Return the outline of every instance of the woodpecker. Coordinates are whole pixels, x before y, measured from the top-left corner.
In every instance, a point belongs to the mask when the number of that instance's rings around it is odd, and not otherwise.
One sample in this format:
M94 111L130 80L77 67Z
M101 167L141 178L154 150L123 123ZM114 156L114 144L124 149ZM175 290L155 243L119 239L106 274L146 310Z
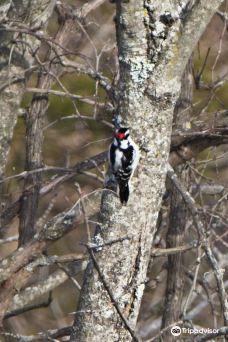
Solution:
M129 186L130 180L137 166L139 159L139 149L130 136L128 128L121 127L115 131L114 137L111 145L109 151L109 162L113 173L119 186L119 194L120 200L122 204L126 204L128 200L129 196Z

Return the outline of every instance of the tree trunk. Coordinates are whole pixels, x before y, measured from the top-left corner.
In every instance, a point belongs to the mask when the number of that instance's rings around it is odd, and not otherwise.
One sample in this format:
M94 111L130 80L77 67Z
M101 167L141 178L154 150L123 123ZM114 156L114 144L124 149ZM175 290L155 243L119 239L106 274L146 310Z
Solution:
M130 238L105 247L94 253L86 271L78 307L75 316L74 331L71 337L71 341L128 341L135 338L133 332L137 319L145 282L151 247L155 231L156 223L163 193L169 152L174 107L179 94L182 73L194 47L220 1L211 1L197 2L189 11L184 0L181 6L175 2L165 1L154 1L132 0L128 2L117 1L117 40L119 52L120 73L119 92L119 103L117 121L130 128L134 139L140 146L141 158L137 173L134 179L134 189L127 206L121 206L118 197L110 190L104 190L101 206L100 223L93 241L104 244L111 240L125 237L126 235Z
M0 170L0 178L3 173L6 163L13 131L18 118L20 101L25 89L24 86L26 79L29 75L29 70L32 66L33 60L31 49L34 51L39 48L40 42L31 35L25 35L15 32L8 32L0 31L0 54L1 76L0 81L1 85L0 94ZM4 4L0 5L0 14L6 17L16 21L22 22L29 27L37 27L41 26L44 28L48 20L52 13L54 7L55 1L43 0L34 1L26 0L9 1L9 0L4 2ZM16 44L9 48L9 44L15 35L21 35L27 44Z
M167 276L167 280L164 310L161 329L163 329L180 320L181 308L184 284L184 276L183 253L176 253L176 254L168 256ZM184 245L187 210L186 206L179 191L171 183L170 186L169 192L171 196L171 200L169 220L169 225L167 235L167 248L174 248L178 246ZM182 77L182 81L181 92L174 111L174 128L182 131L186 129L190 121L192 106L193 87L192 66L192 62L191 58L186 67ZM177 166L176 171L187 187L188 170L185 170L186 166ZM162 338L171 342L176 341L176 337L172 336L169 329L162 334Z
M42 148L43 142L43 129L44 117L49 104L47 94L40 95L34 94L29 109L26 114L25 122L26 126L26 154L25 169L29 171L42 168L43 164ZM32 239L36 232L36 217L39 201L39 196L41 184L41 173L35 173L28 176L25 181L23 194L20 201L21 203L19 217L20 221L19 226L19 245L23 245ZM63 49L68 43L67 37L74 24L74 20L63 5L59 4L57 7L59 14L59 19L60 23L55 37L55 41L62 45ZM46 68L46 73L42 73L41 69L38 78L36 87L39 89L49 89L55 79L49 75L52 74L58 77L62 70L60 64L56 63L50 63ZM62 53L62 49L56 47L54 52L50 46L46 53L45 60L47 61L56 59L56 52Z

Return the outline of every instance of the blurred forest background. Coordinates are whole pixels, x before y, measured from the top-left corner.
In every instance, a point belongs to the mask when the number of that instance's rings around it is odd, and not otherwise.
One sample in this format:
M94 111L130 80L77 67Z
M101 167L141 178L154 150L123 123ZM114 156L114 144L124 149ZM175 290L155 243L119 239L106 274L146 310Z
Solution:
M108 149L113 133L113 113L105 92L91 77L69 70L57 80L51 89L57 92L56 94L49 93L49 105L45 118L43 153L45 166L68 167ZM186 124L186 131L205 126L214 128L219 119L225 126L228 121L228 85L227 81L228 69L228 37L226 3L224 3L211 21L196 47L192 56L192 68L194 93L190 113L189 120ZM223 255L223 269L227 264L227 250L228 242L226 235L228 220L227 207L228 159L227 144L206 149L190 162L185 163L188 171L189 189L201 207L205 224L217 227L212 236L216 253ZM118 64L115 31L115 6L108 1L87 15L83 26L76 22L67 48L80 54L70 56L71 60L85 63L111 80L112 84L116 84L118 77ZM13 333L25 335L34 334L40 331L70 325L72 322L79 290L70 276L61 284L52 290L51 301L48 306L20 314L4 320L5 328ZM67 181L55 190L40 199L38 225L42 226L43 222L73 205L80 197L76 183L80 185L81 193L85 195L103 187L106 166L101 166ZM138 322L138 333L145 340L156 335L160 327L166 284L166 264L167 256L156 257L148 273L148 279ZM24 172L25 156L25 128L24 113L32 98L31 90L23 96L5 173L5 178ZM188 316L197 325L207 327L216 326L213 316L219 321L221 317L211 315L211 306L216 311L217 302L210 306L209 299L213 302L214 283L210 283L209 288L210 295L207 299L204 292L198 285L188 311ZM79 224L77 228L49 247L47 251L47 255L63 255L71 253L85 253L86 234L85 224ZM18 198L22 191L23 179L14 178L4 181L1 187L1 204L3 209ZM14 241L1 244L1 258L17 248L18 218L14 218L10 224L2 229L1 241L13 235ZM49 274L56 271L60 266L55 265L50 267L42 267L37 275L33 277L30 286L41 281ZM57 13L53 12L47 30L50 35L54 35L58 27ZM156 242L156 247L165 247L166 225L165 223ZM186 272L193 267L193 255L189 251L185 256ZM28 81L27 88L35 88L37 76L34 72ZM56 176L54 172L48 172L42 175L43 184ZM205 273L207 269L206 265L200 269L200 277L208 283L207 278L211 275ZM40 62L45 56L47 47L44 42L39 52ZM185 277L185 294L190 290L191 277ZM79 8L85 2L72 0L67 3ZM78 99L73 99L71 95L59 96L57 91L82 96ZM35 301L38 303L47 301L49 294L47 293ZM78 272L76 278L78 283L82 284L83 272ZM96 217L90 223L91 231L95 228L96 221ZM187 241L191 241L194 235L188 230ZM70 269L78 263L74 263L63 266ZM224 277L226 286L228 286L227 270Z

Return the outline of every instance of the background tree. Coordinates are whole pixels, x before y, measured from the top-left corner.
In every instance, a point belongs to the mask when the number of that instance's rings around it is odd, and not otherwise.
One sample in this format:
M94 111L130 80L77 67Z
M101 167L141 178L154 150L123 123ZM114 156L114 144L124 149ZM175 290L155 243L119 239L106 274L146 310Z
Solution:
M6 80L1 89L2 117L2 183L1 243L12 243L10 249L3 248L0 266L0 316L2 324L2 336L10 340L26 340L28 331L23 326L27 311L37 308L32 315L39 318L32 333L47 329L42 334L30 336L30 340L60 339L70 336L71 341L121 340L122 341L163 338L171 340L170 327L176 324L185 327L210 324L210 328L220 327L216 335L225 335L227 331L228 307L223 278L226 214L224 178L216 185L214 181L223 173L217 159L226 160L215 147L227 143L225 88L226 71L220 69L225 55L222 44L226 36L226 2L216 13L209 28L219 45L207 52L205 36L193 59L195 64L193 77L199 100L192 99L191 62L186 66L196 44L221 1L185 1L171 4L167 1L117 1L115 6L102 0L95 0L87 3L51 2L22 3L18 11L14 1L4 3L0 29L3 58L1 77ZM130 127L134 140L140 145L141 159L134 181L134 190L126 207L121 207L115 192L116 185L111 174L106 175L106 190L102 186L105 172L102 166L107 160L107 149L113 126L118 123ZM202 323L199 315L191 314L192 304L211 308L207 322ZM115 20L118 54L115 45L113 15L116 6ZM163 316L160 335L152 337L160 325L160 316ZM161 204L167 175L167 190L162 208ZM63 314L74 311L77 303L74 324L71 316ZM82 283L82 275L74 277L87 266ZM145 291L145 287L154 287L152 295ZM47 300L42 301L42 295L52 293ZM168 255L168 276L164 267ZM41 312L46 305L46 313L42 321ZM162 302L167 279L166 300ZM68 280L67 291L65 286L55 289ZM18 115L18 119L12 140L13 129ZM17 106L22 94L20 110ZM94 140L102 144L94 146ZM204 335L204 340L213 337ZM173 112L175 117L172 131ZM212 171L216 165L217 174Z

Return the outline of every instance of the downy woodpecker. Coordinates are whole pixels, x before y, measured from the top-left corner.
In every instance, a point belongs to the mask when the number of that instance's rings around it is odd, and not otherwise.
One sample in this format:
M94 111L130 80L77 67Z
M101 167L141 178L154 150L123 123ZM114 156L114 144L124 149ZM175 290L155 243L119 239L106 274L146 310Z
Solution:
M138 163L139 159L139 150L138 146L134 143L129 134L129 129L122 127L115 131L115 134L111 145L109 151L109 162L113 173L119 186L119 194L120 200L122 204L126 204L128 200L129 196L129 183L131 178Z

